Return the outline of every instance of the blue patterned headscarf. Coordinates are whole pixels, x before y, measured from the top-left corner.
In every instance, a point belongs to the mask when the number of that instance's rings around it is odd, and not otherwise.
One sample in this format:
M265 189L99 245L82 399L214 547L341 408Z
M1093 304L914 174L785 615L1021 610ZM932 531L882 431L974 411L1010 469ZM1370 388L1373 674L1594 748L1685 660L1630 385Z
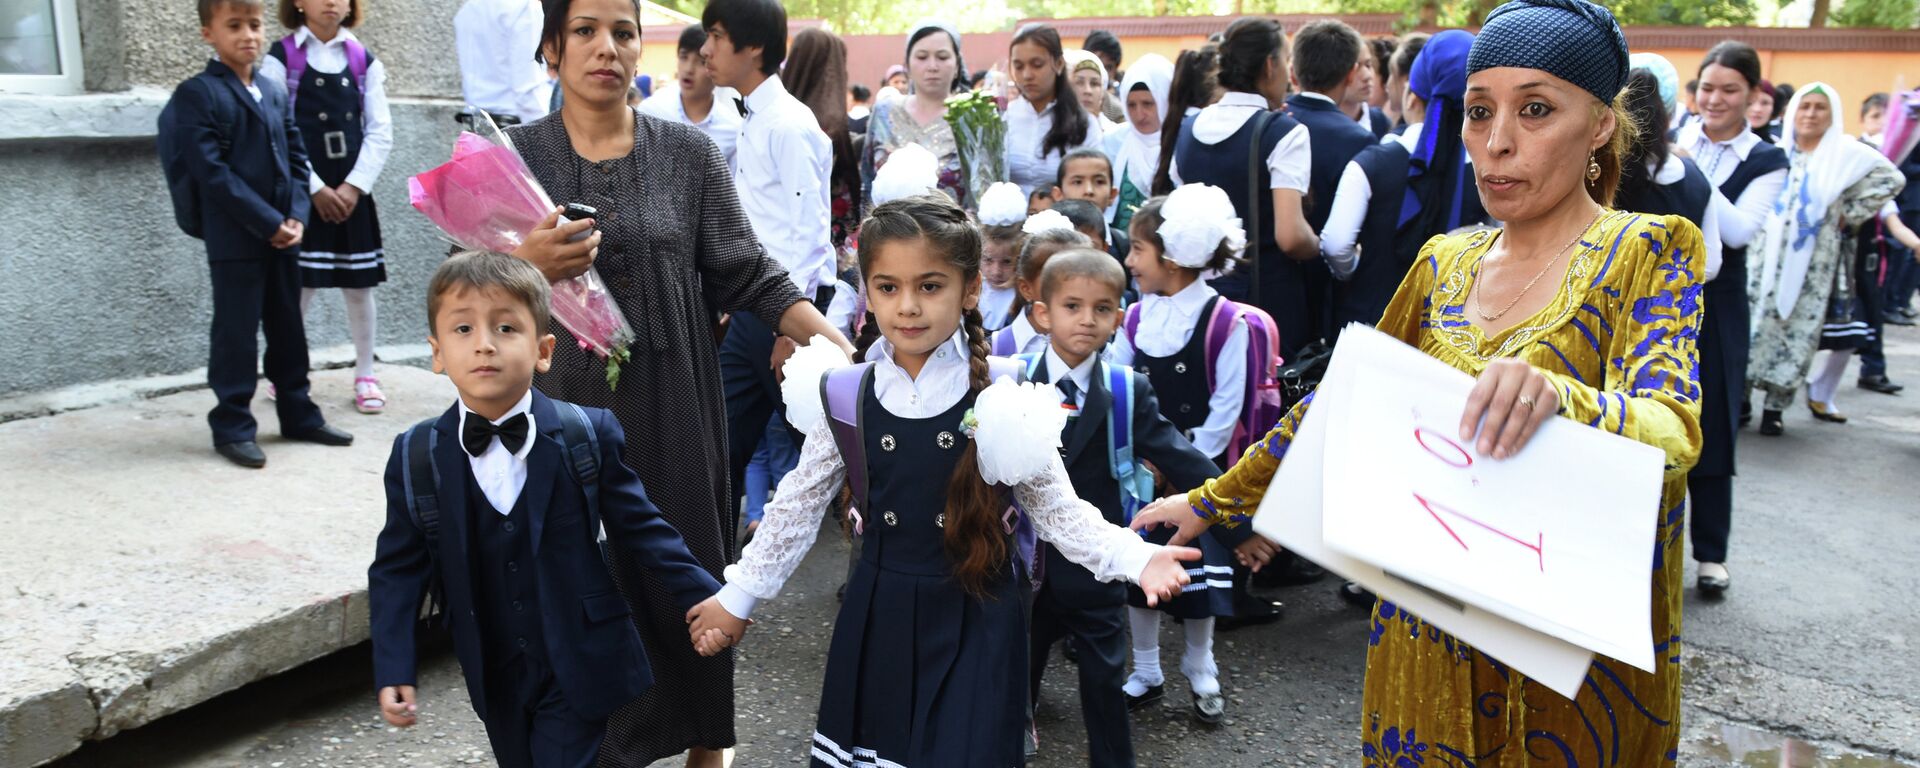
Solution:
M1468 58L1468 75L1492 68L1512 67L1545 71L1591 93L1604 104L1611 104L1626 82L1629 71L1629 51L1621 28L1608 9L1584 0L1512 0L1496 8L1487 17Z
M1474 35L1462 30L1446 30L1431 37L1415 59L1409 74L1408 88L1428 105L1420 137L1411 154L1407 189L1398 224L1408 235L1422 239L1457 228L1460 224L1461 200L1467 180L1465 169L1466 156L1461 138L1468 55L1474 44ZM1410 221L1417 225L1406 230Z

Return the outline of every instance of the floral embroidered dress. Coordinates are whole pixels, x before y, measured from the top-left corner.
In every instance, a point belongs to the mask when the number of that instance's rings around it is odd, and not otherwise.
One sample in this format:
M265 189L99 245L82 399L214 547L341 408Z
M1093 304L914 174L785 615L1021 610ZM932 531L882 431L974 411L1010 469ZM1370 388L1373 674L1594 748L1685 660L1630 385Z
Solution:
M1656 671L1650 674L1598 655L1577 700L1568 700L1387 601L1377 602L1370 633L1359 750L1365 766L1476 768L1536 766L1673 766L1680 728L1680 633L1686 478L1701 446L1697 352L1705 258L1700 230L1682 217L1609 212L1584 235L1554 300L1527 321L1490 338L1467 320L1469 291L1497 231L1435 237L1426 244L1377 327L1462 371L1477 375L1496 357L1519 357L1547 376L1560 395L1561 416L1661 448L1666 457L1661 508L1622 512L1658 516L1651 587ZM1189 495L1196 511L1232 525L1253 514L1312 399L1308 397L1227 473Z
M954 134L943 113L924 125L917 123L908 108L906 98L877 105L872 112L866 146L861 166L863 208L872 208L871 188L874 177L893 151L908 144L919 144L935 155L939 162L939 187L963 207L972 210L976 205L970 198Z

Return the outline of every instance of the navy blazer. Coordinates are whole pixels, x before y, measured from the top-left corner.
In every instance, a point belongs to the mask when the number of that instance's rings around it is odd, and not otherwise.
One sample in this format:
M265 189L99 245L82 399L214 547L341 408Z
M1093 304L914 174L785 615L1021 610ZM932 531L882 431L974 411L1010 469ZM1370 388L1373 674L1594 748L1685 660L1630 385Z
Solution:
M1363 126L1333 103L1323 99L1296 93L1287 99L1287 113L1309 129L1308 137L1312 150L1312 163L1309 190L1304 213L1308 223L1315 232L1322 230L1330 214L1339 180L1349 162L1364 148L1380 142L1368 127Z
M188 169L200 189L203 238L211 261L242 260L297 253L297 248L278 251L267 245L284 221L292 218L304 223L310 218L309 167L304 145L294 121L284 83L275 78L255 77L253 83L263 94L257 103L230 67L216 59L177 89L176 122Z
M1077 417L1063 444L1063 459L1077 496L1098 508L1110 524L1125 526L1118 484L1112 473L1106 426L1114 400L1107 384L1107 362L1096 361ZM1148 378L1138 371L1127 371L1133 381L1132 436L1135 457L1153 464L1172 487L1183 490L1197 487L1222 472L1208 456L1203 455L1163 414ZM1124 585L1097 583L1089 571L1060 559L1049 561L1047 579L1052 588L1079 594L1084 601L1095 602L1101 598L1124 599ZM1230 549L1253 535L1248 525L1234 527L1214 526L1208 533ZM1041 358L1032 377L1033 381L1052 382L1047 359Z
M585 719L600 720L645 691L654 679L628 606L607 571L586 514L584 493L562 460L561 423L553 401L535 391L530 409L538 429L524 489L544 637L554 677L569 707ZM386 471L387 517L368 576L376 688L416 683L416 622L428 583L429 559L426 540L407 512L401 474L407 461L400 438L396 438ZM598 436L601 455L600 510L609 541L650 572L687 610L719 591L720 584L689 552L682 538L648 498L637 475L620 462L625 434L608 410L585 408ZM445 586L445 612L475 712L486 719L485 672L470 553L467 488L472 469L459 437L459 404L454 405L434 425L439 434L433 460L439 474L440 526L437 563Z

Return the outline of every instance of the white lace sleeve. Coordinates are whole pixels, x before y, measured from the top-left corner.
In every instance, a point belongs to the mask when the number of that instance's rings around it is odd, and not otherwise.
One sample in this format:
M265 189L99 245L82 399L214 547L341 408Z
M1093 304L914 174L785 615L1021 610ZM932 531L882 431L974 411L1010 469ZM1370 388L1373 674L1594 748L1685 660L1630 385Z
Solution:
M764 515L753 539L744 550L739 561L726 567L724 574L728 586L740 589L756 600L770 599L776 596L812 546L819 530L821 514L840 487L845 474L845 466L832 435L830 424L824 420L808 433L797 466L784 477L764 511Z
M1015 497L1030 516L1037 533L1069 560L1086 568L1100 581L1109 582L1125 579L1137 583L1148 562L1161 547L1147 542L1133 531L1107 522L1098 509L1078 497L1060 460L1056 455L1047 472L1014 488Z

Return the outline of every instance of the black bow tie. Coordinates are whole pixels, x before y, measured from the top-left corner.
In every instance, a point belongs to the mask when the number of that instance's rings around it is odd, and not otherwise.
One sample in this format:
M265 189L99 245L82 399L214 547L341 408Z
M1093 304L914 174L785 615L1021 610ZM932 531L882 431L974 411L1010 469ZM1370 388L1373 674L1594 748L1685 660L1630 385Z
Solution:
M750 115L750 111L742 98L735 98L733 101L739 112L742 117L746 117Z
M496 425L475 414L469 414L464 421L461 438L463 447L470 456L479 457L488 449L493 438L498 437L509 453L518 453L525 443L528 432L528 420L525 412L515 415Z

